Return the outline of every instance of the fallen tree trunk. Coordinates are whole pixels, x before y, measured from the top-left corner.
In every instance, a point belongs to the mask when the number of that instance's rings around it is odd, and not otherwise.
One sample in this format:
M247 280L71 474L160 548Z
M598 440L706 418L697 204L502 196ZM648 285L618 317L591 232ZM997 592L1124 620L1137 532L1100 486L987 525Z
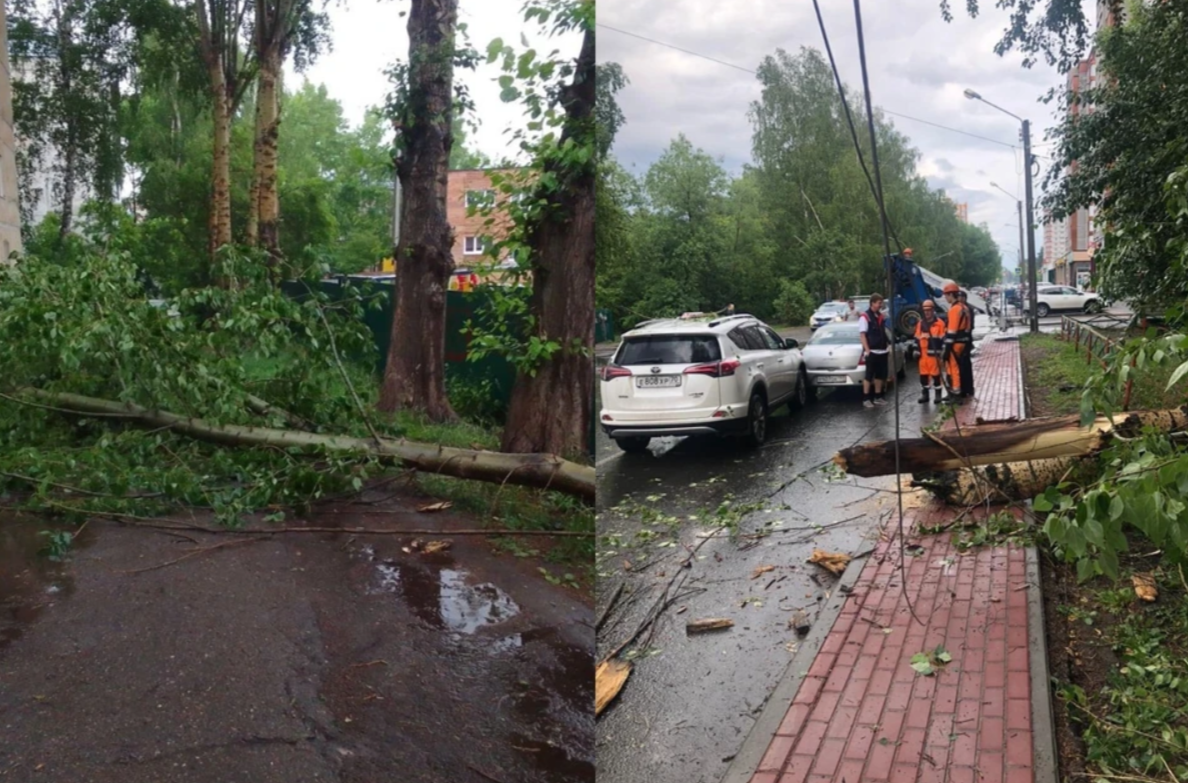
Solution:
M135 420L147 427L167 429L204 441L235 446L291 448L310 447L391 459L411 468L461 478L549 489L593 501L595 494L595 469L550 455L534 454L507 454L391 440L329 435L268 428L212 424L196 418L185 417L163 411L153 411L131 403L123 403L68 393L54 393L28 388L27 393L45 403L65 412L117 416Z
M1188 406L1177 409L1160 411L1138 411L1097 418L1091 426L1082 428L1077 416L1030 420L1017 423L983 425L899 441L900 472L912 474L927 471L942 471L997 464L1091 455L1105 447L1113 436L1133 437L1147 427L1170 433L1188 431ZM864 444L844 449L835 456L834 462L846 473L862 477L896 474L895 441L884 441Z
M1042 494L1048 487L1059 483L1082 462L1083 458L1061 457L1024 462L1017 462L954 470L918 472L913 475L911 486L927 489L945 503L957 506L970 506L984 503L1001 504L1030 499Z

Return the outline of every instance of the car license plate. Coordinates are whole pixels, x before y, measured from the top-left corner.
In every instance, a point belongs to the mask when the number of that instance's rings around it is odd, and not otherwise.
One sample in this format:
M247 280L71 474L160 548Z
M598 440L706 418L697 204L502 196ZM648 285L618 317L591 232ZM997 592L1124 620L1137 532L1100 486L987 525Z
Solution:
M843 384L847 382L847 378L844 376L820 376L816 379L818 384Z
M636 377L636 385L640 388L651 388L680 387L682 379L680 375L654 375L650 376Z

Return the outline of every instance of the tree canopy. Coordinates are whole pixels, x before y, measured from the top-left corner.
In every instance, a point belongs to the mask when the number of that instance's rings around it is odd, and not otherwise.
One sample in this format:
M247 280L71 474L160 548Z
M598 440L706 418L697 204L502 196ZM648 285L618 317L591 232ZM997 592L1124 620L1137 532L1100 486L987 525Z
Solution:
M816 301L885 289L881 224L878 209L855 151L830 67L818 51L803 48L796 56L782 51L764 59L757 74L764 90L749 112L753 128L752 163L733 173L681 133L642 175L632 175L608 155L601 168L599 193L599 301L621 319L648 318L694 310L716 311L728 304L771 320L802 309L781 283L795 281ZM888 213L898 247L912 247L918 263L969 286L989 284L1001 276L1001 258L987 228L961 223L953 203L919 176L915 168L919 155L907 139L876 111L881 170ZM627 82L616 64L600 64L605 73L599 115L615 120L609 131L622 126L613 94ZM608 150L614 136L608 132L603 142ZM866 122L857 110L854 122ZM862 152L869 162L868 142Z

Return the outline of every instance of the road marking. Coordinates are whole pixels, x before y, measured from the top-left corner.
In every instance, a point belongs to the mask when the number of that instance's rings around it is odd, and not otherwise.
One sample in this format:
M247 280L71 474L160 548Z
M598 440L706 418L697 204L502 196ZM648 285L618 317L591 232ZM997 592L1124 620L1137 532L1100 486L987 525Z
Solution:
M602 459L596 462L596 469L606 464L622 457L623 455L622 453L618 453Z

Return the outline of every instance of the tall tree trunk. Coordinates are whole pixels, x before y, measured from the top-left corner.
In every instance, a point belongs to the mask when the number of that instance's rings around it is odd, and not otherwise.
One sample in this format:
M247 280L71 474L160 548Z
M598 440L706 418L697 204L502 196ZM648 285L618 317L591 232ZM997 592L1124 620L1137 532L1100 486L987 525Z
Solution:
M550 195L544 219L532 229L529 239L533 254L533 291L531 305L540 335L563 346L532 376L522 374L516 381L502 443L502 451L576 455L587 453L593 390L594 298L595 270L595 169L592 162L575 172L553 168L561 186ZM572 84L564 98L567 115L561 141L593 134L592 117L595 100L595 48L593 31L587 29ZM573 350L579 344L585 351Z
M249 208L245 236L245 243L250 247L257 247L259 243L259 205L260 183L260 168L261 154L260 150L261 130L261 115L262 111L261 100L263 72L262 67L257 80L255 103L253 158L253 170L249 193Z
M280 115L280 83L283 59L279 46L273 46L260 60L255 172L258 183L257 192L258 244L268 252L270 268L274 276L278 273L281 257L279 241L278 146Z
M378 406L383 411L408 409L420 411L436 422L456 418L445 392L445 335L447 282L454 265L452 255L453 234L446 212L448 164L452 143L453 64L452 56L459 0L413 0L409 14L410 60L408 98L403 125L404 153L397 164L404 200L400 247L396 248L396 291L390 346Z
M223 71L220 65L216 64L209 69L211 78L213 123L213 145L212 192L210 224L210 248L212 264L219 249L231 243L230 142L231 121L229 104Z
M63 152L62 181L59 240L64 240L71 231L73 223L73 211L77 173L77 149L73 139L69 139Z

